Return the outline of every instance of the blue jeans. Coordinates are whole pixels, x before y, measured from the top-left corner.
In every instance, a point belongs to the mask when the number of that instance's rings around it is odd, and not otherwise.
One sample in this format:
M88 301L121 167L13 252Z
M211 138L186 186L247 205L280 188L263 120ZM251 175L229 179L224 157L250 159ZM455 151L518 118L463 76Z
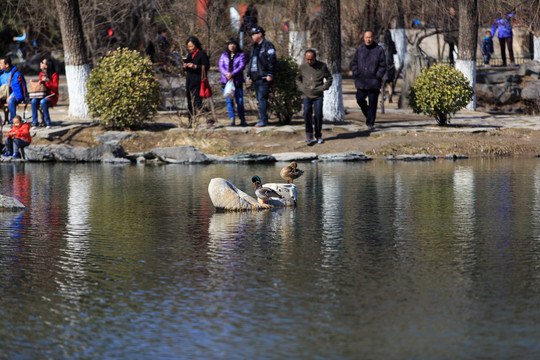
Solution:
M234 119L235 118L235 114L234 103L236 100L238 114L239 118L241 121L241 123L245 123L245 117L244 113L245 113L243 101L243 89L241 88L236 88L234 94L234 99L226 98L226 101L228 113L230 119Z
M10 115L10 123L12 124L13 117L16 116L16 111L18 102L15 97L16 96L12 96L9 101L8 104L9 111Z
M303 101L305 129L306 135L312 137L313 135L313 130L315 130L315 138L321 138L322 136L323 109L323 97L314 99L304 98ZM313 124L313 111L315 116L315 121Z
M377 102L379 94L379 89L357 89L356 97L357 103L360 107L362 112L366 118L366 125L370 125L373 126L375 121L377 108ZM366 100L367 97L369 100L369 106Z
M259 114L258 121L256 125L261 125L265 126L268 125L268 100L270 83L265 80L267 79L260 79L253 82L253 84L258 102Z
M22 139L17 138L11 139L13 138L6 137L5 143L6 149L6 151L10 153L12 155L17 155L19 150L29 145L30 144L26 141Z
M38 126L39 122L38 115L38 109L40 105L44 115L44 119L47 126L50 126L51 122L50 120L49 109L52 105L52 104L51 100L45 98L43 99L33 98L31 102L32 116L32 123L34 126Z

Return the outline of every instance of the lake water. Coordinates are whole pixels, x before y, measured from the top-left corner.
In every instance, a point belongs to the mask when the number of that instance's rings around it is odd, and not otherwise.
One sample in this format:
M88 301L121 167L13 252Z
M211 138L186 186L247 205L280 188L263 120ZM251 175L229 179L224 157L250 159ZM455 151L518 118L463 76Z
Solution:
M307 173L295 182L298 187L298 207L259 212L215 213L206 189L211 178L222 176L252 195L251 175L259 175L264 182L280 182L279 169L285 165L125 166L94 164L0 164L0 193L15 197L29 207L24 213L0 213L0 358L5 359L195 359L444 359L539 358L540 341L540 159L502 159L412 163L377 161L366 163L319 163L299 164Z

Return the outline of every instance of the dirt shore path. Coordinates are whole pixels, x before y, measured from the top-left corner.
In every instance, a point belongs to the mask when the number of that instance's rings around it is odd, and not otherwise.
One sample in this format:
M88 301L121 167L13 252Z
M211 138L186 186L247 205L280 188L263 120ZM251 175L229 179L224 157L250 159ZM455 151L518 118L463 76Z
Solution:
M122 141L122 145L128 153L147 151L157 147L192 145L207 154L229 155L241 152L262 153L268 154L293 151L314 152L318 154L352 151L361 151L374 158L380 158L391 155L424 153L432 155L461 154L473 157L498 156L533 156L540 153L540 117L520 115L497 115L480 112L459 112L451 121L451 126L443 128L436 126L436 121L425 116L413 114L411 110L397 109L395 103L385 103L385 114L378 112L375 131L368 131L364 124L365 118L359 110L354 97L355 89L351 79L344 79L343 91L346 114L344 124L325 124L323 128L324 144L306 144L301 113L296 115L290 125L278 126L276 119L270 118L270 127L257 129L252 127L229 127L224 101L216 101L217 121L209 130L204 125L197 131L184 129L185 119L174 114L161 113L148 129L136 132L138 136ZM96 137L108 130L87 121L74 120L67 117L67 104L61 104L51 111L52 121L59 125L50 130L41 129L35 132L33 145L59 143L77 146L94 146L98 144ZM247 122L253 125L256 121L256 104L252 101L247 102ZM60 131L67 126L73 127L67 131Z

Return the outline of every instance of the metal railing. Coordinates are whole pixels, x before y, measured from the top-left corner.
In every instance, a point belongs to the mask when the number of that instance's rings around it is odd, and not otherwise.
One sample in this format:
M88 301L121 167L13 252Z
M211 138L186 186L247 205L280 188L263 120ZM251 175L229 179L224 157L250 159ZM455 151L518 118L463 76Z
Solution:
M515 56L515 64L518 65L531 61L533 58L533 53L527 53L519 56ZM489 63L490 66L502 66L502 60L501 56L492 56ZM478 67L482 67L484 65L484 61L483 56L478 56L476 62ZM440 63L445 64L449 64L449 60L447 56L440 61ZM510 60L507 54L507 65L510 66Z

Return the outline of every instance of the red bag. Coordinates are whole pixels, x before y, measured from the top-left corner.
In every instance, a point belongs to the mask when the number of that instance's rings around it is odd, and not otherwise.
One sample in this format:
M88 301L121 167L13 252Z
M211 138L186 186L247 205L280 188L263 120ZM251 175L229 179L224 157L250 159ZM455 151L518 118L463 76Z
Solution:
M199 96L202 98L208 98L212 97L213 93L206 75L205 67L203 64L201 74L201 84Z

